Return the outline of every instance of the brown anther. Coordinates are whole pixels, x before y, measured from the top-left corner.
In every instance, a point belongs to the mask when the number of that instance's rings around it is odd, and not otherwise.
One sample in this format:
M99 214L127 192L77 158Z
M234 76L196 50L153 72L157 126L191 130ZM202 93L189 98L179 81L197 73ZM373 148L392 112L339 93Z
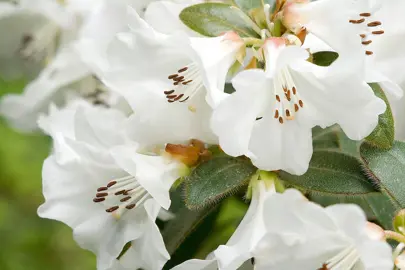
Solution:
M187 101L190 97L188 95L188 97L178 102L183 102Z
M175 101L171 100L168 100L169 103L173 103Z
M109 188L113 186L118 182L116 181L112 181L108 183L107 186Z
M168 75L168 79L172 80L173 79L179 76L177 75L179 74L173 74L169 76Z
M185 77L183 76L179 76L181 77L177 77L173 79L174 81L178 82L183 81Z
M286 111L286 116L289 117L291 116L290 112L287 108L286 110L285 113Z
M289 89L287 93L285 93L285 96L288 101L291 101L291 93Z
M366 17L370 17L371 15L371 13L360 13L359 16Z
M295 113L296 112L299 110L299 106L296 104L294 104Z
M96 196L97 198L104 197L108 196L108 193L97 193Z
M274 118L277 118L275 119L279 118L279 112L277 109L275 112Z
M174 97L173 101L177 101L181 99L184 95L185 94L182 94L178 95L175 99Z
M187 85L193 81L194 80L189 80L187 81L186 81L181 84L186 85Z
M371 55L375 54L371 51L366 51L366 53L365 51L366 55Z
M283 91L286 92L287 92L288 89L284 86L283 87Z
M368 45L372 43L372 40L367 40L369 41L363 41L362 44L364 45Z
M104 191L109 189L106 187L101 187L97 189L97 193L98 192Z
M188 67L184 67L184 68L178 70L178 73L180 73L184 72L188 70Z
M330 270L327 265L328 264L324 263L321 268L317 269L318 270Z
M293 87L292 90L292 91L295 96L297 92L296 87Z
M360 34L361 39L362 38L366 38L367 35L365 34Z
M379 21L373 21L375 22L368 23L367 26L369 27L373 27L380 26L382 23Z
M124 194L126 191L127 190L121 190L113 194L116 195L118 195L116 196Z
M372 34L377 35L381 35L385 33L384 30L380 30L378 31L373 31Z
M127 209L129 210L134 208L136 205L137 204L129 204L131 205L127 205L126 208Z
M171 99L173 99L177 97L177 95L175 94L173 95L167 95L166 98Z
M178 85L182 82L181 81L177 81L172 84L176 86Z
M126 190L121 194L126 196L130 193L129 192L133 190L134 189L128 189L130 190Z
M304 44L306 37L308 33L305 27L303 27L300 32L299 31L296 35L301 42L303 44Z
M164 91L165 96L166 95L169 95L175 92L175 90L170 90L168 91Z
M302 100L299 100L299 104L302 109L304 106L304 104Z
M278 119L280 124L283 124L284 121L282 117L278 117L280 118Z
M355 24L360 24L364 22L365 22L365 18L361 18L363 19L355 20L351 20L348 22Z
M123 198L120 200L120 202L124 202L132 198L129 196L128 196Z
M279 102L281 102L281 100L279 96L280 95L276 95L276 100Z
M107 211L105 212L110 213L115 211L120 208L117 206L112 207L105 210Z
M93 201L94 202L96 203L101 202L105 200L105 198L94 198Z

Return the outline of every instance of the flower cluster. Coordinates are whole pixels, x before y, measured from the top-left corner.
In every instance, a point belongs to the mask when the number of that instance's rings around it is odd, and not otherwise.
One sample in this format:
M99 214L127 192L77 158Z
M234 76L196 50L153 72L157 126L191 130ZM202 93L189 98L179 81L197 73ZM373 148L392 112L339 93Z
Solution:
M249 180L247 196L251 201L248 212L226 245L221 245L204 260L187 261L173 269L271 269L346 270L355 269L384 270L393 268L392 251L386 241L383 229L368 221L363 211L356 205L335 205L324 208L308 200L297 190L289 189L279 194L277 171L299 176L307 173L313 152L312 131L314 127L326 128L338 124L349 139L361 141L372 133L389 106L386 99L375 93L369 84L378 82L389 100L396 120L405 106L398 106L403 93L400 85L404 83L405 55L400 45L405 39L405 0L292 0L232 1L232 5L219 1L185 0L21 0L0 3L0 28L4 20L18 27L0 47L14 66L2 67L12 77L23 71L34 78L20 95L10 94L0 99L0 112L13 127L25 132L40 129L53 138L53 148L43 167L43 193L46 201L38 210L39 216L64 222L73 229L74 238L81 247L97 254L97 269L131 269L160 270L170 258L156 220L172 219L170 192L189 176L192 171L215 156L213 146L221 155L249 162L255 169ZM398 120L396 131L399 139L402 123Z

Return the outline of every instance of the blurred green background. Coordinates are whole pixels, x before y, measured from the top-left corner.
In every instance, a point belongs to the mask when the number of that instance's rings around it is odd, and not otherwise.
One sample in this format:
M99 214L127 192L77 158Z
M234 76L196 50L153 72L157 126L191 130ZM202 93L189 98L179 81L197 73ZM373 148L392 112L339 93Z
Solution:
M50 139L43 135L37 134L31 135L21 134L8 127L4 120L0 118L0 270L28 270L80 270L95 269L95 258L90 252L80 249L72 238L71 229L65 225L56 221L48 220L39 218L36 213L37 207L43 202L41 180L41 169L43 160L47 157L50 147ZM21 91L25 83L21 80L6 82L0 78L0 96L8 93Z

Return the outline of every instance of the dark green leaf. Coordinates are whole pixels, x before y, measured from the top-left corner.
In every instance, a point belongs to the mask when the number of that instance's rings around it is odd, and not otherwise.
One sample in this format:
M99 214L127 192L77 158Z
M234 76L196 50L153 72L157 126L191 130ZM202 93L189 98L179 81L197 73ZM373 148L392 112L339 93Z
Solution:
M380 148L387 149L391 148L394 140L395 131L394 126L394 121L391 109L389 103L385 94L379 85L373 82L370 86L371 86L376 96L383 100L387 104L387 108L385 112L379 116L379 122L377 126L373 132L366 139L367 142L375 146Z
M371 193L376 191L366 177L362 173L362 168L359 160L349 155L331 150L320 150L314 152L308 172L301 176L291 175L284 172L280 172L280 177L289 184L300 189L313 193L313 192L331 195L360 196Z
M180 14L180 18L183 22L186 25L193 30L205 36L214 37L229 31L233 31L244 37L258 37L258 35L252 28L257 27L251 19L237 7L221 3L202 3L185 8Z
M370 179L379 187L381 191L391 198L394 203L400 208L405 208L405 143L401 142L395 141L392 148L390 150L386 150L374 147L367 143L362 144L360 153L365 165L365 170Z
M334 126L329 128L324 129L317 127L313 128L312 132L313 142L313 147L315 150L328 149L335 149L335 150L339 149L339 146L337 132L339 131L339 127L338 126Z
M322 52L317 52L312 55L313 63L320 66L330 66L338 57L339 56L338 53L330 51L320 51Z
M355 196L351 196L327 195L320 193L312 193L309 197L310 200L318 203L325 207L331 205L342 203L351 203L359 205L365 212L369 220L377 222L382 225L386 229L392 229L392 221L395 214L398 209L386 195L376 191L363 195Z
M253 9L257 8L262 7L262 0L234 0L234 2L238 7L247 12Z
M164 240L168 251L172 256L176 251L190 235L204 220L207 216L215 211L216 207L206 208L202 209L198 211L192 211L183 206L182 208L177 211L175 218L171 220L166 224L162 234Z
M251 163L250 161L244 158L237 158L226 156L219 156L201 164L196 168L192 172L187 178L185 182L185 197L186 205L190 208L200 208L213 203L236 192L241 187L247 184L251 177L258 170Z

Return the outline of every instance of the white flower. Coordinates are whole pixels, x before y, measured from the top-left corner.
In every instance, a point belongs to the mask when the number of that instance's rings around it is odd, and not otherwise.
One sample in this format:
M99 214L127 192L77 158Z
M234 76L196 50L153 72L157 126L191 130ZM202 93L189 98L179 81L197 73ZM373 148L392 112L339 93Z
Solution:
M214 111L212 119L212 128L218 136L222 149L227 153L233 156L246 155L252 159L253 163L261 169L268 170L284 170L294 174L303 174L307 169L312 153L312 143L311 128L317 125L326 126L336 123L340 124L344 131L351 139L358 140L363 138L372 132L378 122L378 115L384 112L386 107L385 103L374 95L370 87L366 84L354 73L349 75L334 66L326 67L317 66L307 61L309 56L306 50L296 46L285 46L285 41L280 38L270 38L264 45L266 64L266 70L253 69L241 72L233 80L233 85L236 91L221 103ZM350 59L340 58L347 66L351 65Z
M191 260L175 268L176 270L189 269L219 269L224 270L241 269L269 270L274 269L281 270L300 269L304 270L325 269L346 269L373 269L377 270L392 269L393 265L390 246L384 240L375 238L376 233L370 235L369 230L378 227L381 233L382 229L375 225L369 225L363 212L356 205L337 205L325 208L308 201L297 190L288 190L282 194L276 194L272 190L267 198L259 202L260 208L256 205L249 207L250 212L252 207L254 213L246 216L241 223L252 225L239 227L235 233L245 235L236 245L231 246L227 245L219 247L206 261L200 260ZM258 241L252 240L251 235L257 234L265 235ZM196 266L193 268L185 268L192 265ZM263 189L262 185L258 188Z
M169 188L180 175L183 169L183 165L165 156L140 154L137 151L137 146L127 141L123 129L127 117L118 111L87 105L75 104L76 108L69 107L61 111L54 110L48 118L42 117L40 123L59 143L54 145L54 154L45 161L43 169L43 187L45 202L37 211L41 217L59 220L73 228L75 239L80 246L97 254L98 260L98 269L107 269L118 263L132 269L142 268L156 270L160 270L169 258L155 220L161 207L168 209L170 205ZM125 260L131 255L125 255L122 262L115 261L126 243L133 241L129 252L140 256L142 260ZM59 122L62 118L67 125L72 125L70 129Z
M404 78L403 76L398 74L397 69L403 67L403 60L405 55L397 44L401 43L405 38L405 29L397 18L401 18L401 11L405 8L403 1L397 0L390 1L372 0L322 0L306 3L289 3L284 13L285 15L284 21L288 27L298 30L303 27L326 43L339 53L343 50L349 54L352 47L352 57L358 57L359 52L353 42L363 45L363 50L360 52L366 62L365 68L365 82L377 82L381 84L385 90L397 97L402 97L403 91L399 85ZM327 12L331 9L335 10L333 13Z
M103 81L112 89L120 93L128 102L135 112L132 119L137 127L133 134L135 140L143 144L158 144L164 142L180 142L194 138L201 140L208 143L217 141L209 128L209 120L212 110L208 103L214 106L227 94L223 93L227 71L236 60L236 55L243 44L235 34L229 33L217 38L190 38L180 33L172 35L166 35L156 32L143 20L138 16L136 12L132 12L131 32L119 35L110 48L109 55L111 69L102 76Z

